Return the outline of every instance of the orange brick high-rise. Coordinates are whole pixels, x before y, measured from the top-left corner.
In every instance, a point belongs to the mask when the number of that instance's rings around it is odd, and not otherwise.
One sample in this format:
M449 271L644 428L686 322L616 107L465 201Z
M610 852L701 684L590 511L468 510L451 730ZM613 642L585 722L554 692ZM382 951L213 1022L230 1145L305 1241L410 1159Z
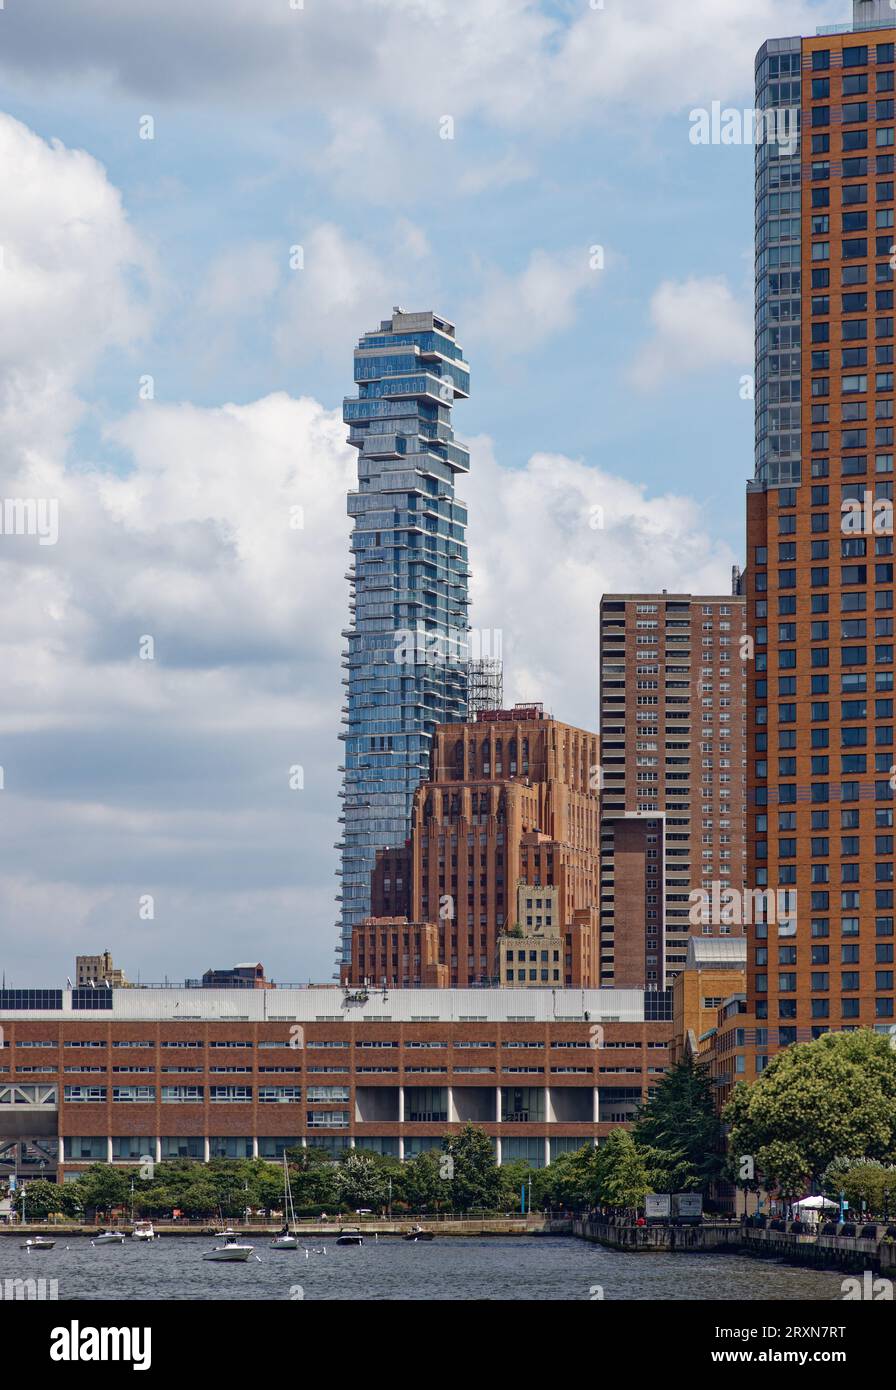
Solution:
M748 625L756 646L749 673L748 772L748 876L755 887L796 894L796 920L749 927L748 1002L756 1021L755 1054L747 1057L747 1080L781 1047L831 1031L864 1026L888 1031L894 1020L893 662L894 586L892 515L894 439L894 247L896 232L896 17L884 0L855 0L853 25L765 44L756 58L757 108L797 107L802 119L798 145L766 139L756 151L757 454L755 479L748 491ZM889 501L889 526L872 520ZM870 524L855 524L858 509Z

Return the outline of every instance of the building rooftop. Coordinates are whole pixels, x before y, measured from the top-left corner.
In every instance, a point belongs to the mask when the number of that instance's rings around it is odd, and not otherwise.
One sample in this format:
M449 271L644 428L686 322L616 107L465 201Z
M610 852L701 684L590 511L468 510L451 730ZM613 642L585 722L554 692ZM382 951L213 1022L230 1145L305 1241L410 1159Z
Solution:
M641 990L593 989L395 989L344 989L334 986L238 991L219 989L135 988L108 991L105 1008L91 1007L85 991L59 990L18 990L16 1002L0 1001L0 1017L37 1020L69 1018L84 1022L147 1021L264 1022L279 1021L322 1022L549 1022L553 1021L642 1022L645 1016L645 994ZM661 1007L662 996L654 994L648 997Z
M708 937L690 936L688 945L686 969L704 968L725 969L745 969L747 961L747 941L745 937Z

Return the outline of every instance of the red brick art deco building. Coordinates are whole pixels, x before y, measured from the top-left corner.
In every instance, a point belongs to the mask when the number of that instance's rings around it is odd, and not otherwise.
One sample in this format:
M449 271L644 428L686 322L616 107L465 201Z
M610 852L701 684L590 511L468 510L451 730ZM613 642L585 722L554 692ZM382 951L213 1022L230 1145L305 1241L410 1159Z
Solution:
M540 704L479 713L474 723L439 725L433 740L430 777L415 794L410 848L410 924L397 917L367 920L354 929L351 969L342 971L345 980L403 987L418 985L461 986L500 982L499 940L512 933L505 952L505 982L559 987L598 984L599 742L596 736L546 717ZM527 940L526 900L519 890L525 885L557 888L550 926L552 941ZM374 900L395 902L393 885L407 860L401 851L382 851L375 874Z

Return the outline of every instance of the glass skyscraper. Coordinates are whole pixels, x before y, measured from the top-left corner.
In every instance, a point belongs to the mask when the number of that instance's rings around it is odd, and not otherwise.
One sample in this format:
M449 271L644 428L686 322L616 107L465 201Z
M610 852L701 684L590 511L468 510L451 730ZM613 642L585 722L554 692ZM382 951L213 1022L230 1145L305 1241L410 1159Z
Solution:
M351 959L351 929L370 913L370 876L379 847L403 846L409 836L413 793L428 772L431 737L437 723L464 721L467 713L468 609L468 562L465 505L455 498L455 475L469 471L469 450L455 441L450 417L454 400L469 395L469 371L451 323L431 312L407 314L397 307L376 331L363 335L353 356L358 395L343 402L350 443L358 448L358 489L348 496L348 514L353 517L350 616L344 660L348 693L343 713L345 752L341 851L341 960Z

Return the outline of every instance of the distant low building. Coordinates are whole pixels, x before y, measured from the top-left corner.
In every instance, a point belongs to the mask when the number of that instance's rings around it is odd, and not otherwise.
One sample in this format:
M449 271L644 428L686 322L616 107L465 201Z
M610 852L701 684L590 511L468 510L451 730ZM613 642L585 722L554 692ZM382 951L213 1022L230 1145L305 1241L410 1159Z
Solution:
M80 988L102 985L119 988L131 987L122 969L114 967L113 958L107 949L101 955L80 955L76 957L76 985Z
M526 882L518 884L516 919L498 939L500 986L531 987L559 986L564 977L565 934L559 928L559 888L552 886L534 886Z
M232 989L265 989L274 987L272 983L266 980L263 963L239 963L229 969L209 969L203 974L201 983L203 988Z

